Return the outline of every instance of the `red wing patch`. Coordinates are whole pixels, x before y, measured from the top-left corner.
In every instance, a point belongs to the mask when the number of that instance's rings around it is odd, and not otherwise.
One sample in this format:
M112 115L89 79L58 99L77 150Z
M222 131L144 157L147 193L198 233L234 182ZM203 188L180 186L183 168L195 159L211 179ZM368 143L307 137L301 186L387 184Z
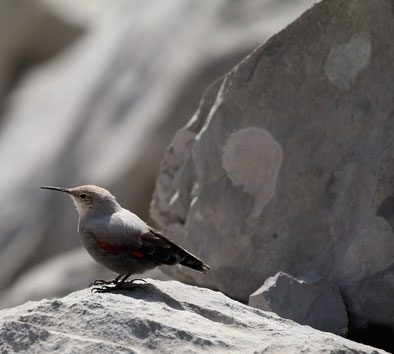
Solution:
M119 248L108 243L95 240L96 243L102 248L112 253L116 254L121 253L126 251ZM133 256L140 258L143 258L144 256L142 253L134 251L127 252Z
M94 241L102 248L112 253L120 253L120 250L116 247L110 244L105 242L101 242L97 240Z
M130 251L129 253L134 256L138 257L139 258L143 258L144 256L142 253L134 251Z

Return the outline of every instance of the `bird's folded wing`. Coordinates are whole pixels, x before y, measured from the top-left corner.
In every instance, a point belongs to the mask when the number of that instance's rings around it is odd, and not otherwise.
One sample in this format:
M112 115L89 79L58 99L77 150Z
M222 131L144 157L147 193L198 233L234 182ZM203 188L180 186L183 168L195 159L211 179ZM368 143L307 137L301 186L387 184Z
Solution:
M114 243L109 240L104 242L104 241L97 239L96 243L101 247L109 252L119 254L119 253L128 254L133 257L153 262L157 264L162 264L173 265L178 263L202 272L205 272L210 269L206 264L196 257L173 242L157 231L149 227L148 232L140 233L136 230L128 230L126 235L119 235L119 237L113 238Z
M109 252L116 254L128 254L132 257L136 257L142 259L151 261L158 264L168 264L170 265L178 263L183 258L180 253L177 247L174 247L164 236L160 237L151 232L150 230L144 233L139 233L135 230L129 230L127 237L123 235L119 235L116 238L112 232L111 239L107 238L105 242L103 238L96 234L95 241L97 245Z

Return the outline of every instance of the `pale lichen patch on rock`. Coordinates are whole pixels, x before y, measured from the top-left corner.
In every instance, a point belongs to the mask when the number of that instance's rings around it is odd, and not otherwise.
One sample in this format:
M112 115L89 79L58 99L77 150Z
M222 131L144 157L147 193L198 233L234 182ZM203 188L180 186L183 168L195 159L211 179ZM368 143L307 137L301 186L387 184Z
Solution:
M252 215L257 216L275 193L276 183L280 166L283 158L282 148L269 132L263 129L255 127L248 127L231 134L223 148L222 165L232 183L236 186L242 186L244 190L255 198L255 205Z
M371 36L365 32L361 32L353 35L348 43L339 45L331 48L325 63L325 72L332 83L342 89L349 89L351 85L355 82L360 71L369 66L372 49Z

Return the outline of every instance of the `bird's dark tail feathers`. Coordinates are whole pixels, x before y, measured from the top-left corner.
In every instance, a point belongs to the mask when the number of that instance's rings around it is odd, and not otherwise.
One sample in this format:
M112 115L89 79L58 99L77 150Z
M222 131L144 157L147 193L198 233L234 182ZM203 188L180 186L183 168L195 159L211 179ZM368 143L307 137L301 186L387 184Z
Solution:
M185 266L204 273L204 274L211 269L210 267L198 258L181 247L175 244L175 243L159 232L157 230L150 228L150 232L162 240L163 240L169 245L161 251L165 252L167 256L167 254L171 254L172 256L169 261L165 260L160 260L165 264L174 264L178 263Z
M181 256L185 257L179 262L180 264L198 271L205 273L210 270L210 267L202 261L188 252L182 249L183 252L182 252Z

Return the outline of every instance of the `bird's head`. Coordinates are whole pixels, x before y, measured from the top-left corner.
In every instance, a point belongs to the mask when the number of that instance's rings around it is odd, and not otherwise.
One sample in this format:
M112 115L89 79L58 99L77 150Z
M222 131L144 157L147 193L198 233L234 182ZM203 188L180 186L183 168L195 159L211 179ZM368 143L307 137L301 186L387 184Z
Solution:
M69 195L73 201L75 205L80 217L97 214L111 214L121 208L112 194L105 189L94 185L84 185L73 188L69 188L46 186L41 187L41 189L48 189L63 192Z

